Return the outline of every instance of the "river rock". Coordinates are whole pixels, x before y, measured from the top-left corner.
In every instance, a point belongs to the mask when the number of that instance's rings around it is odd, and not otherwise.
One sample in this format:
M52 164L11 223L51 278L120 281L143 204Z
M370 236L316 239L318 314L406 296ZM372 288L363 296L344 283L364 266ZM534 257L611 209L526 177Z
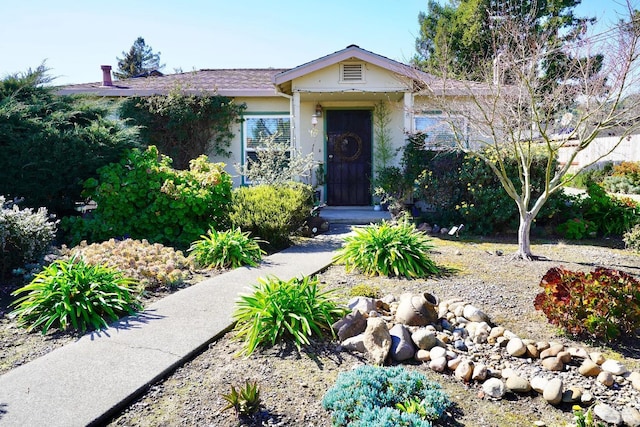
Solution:
M366 353L366 349L364 343L364 333L363 333L352 337L351 337L341 342L341 346L348 351L355 351L361 353Z
M333 330L336 331L338 338L342 341L360 334L365 331L367 324L367 320L361 311L355 310L336 322L332 326Z
M567 364L571 362L572 358L571 354L567 351L562 351L558 353L556 357L565 364Z
M593 408L593 412L597 417L606 422L617 426L622 424L622 417L619 412L609 405L605 404L596 404Z
M427 362L431 360L430 353L428 350L420 349L416 352L415 357L415 359L420 362Z
M562 402L565 403L577 403L581 401L582 394L582 390L580 388L576 387L571 387L563 392L562 397Z
M388 333L391 335L392 343L390 351L391 358L395 361L400 362L413 358L415 355L415 351L409 330L403 324L395 324Z
M489 316L481 310L473 305L469 304L464 306L464 310L463 311L462 316L469 320L473 322L485 322L490 323Z
M605 359L604 355L600 352L593 352L589 354L589 356L591 359L592 360L599 365L600 365L605 362L606 359Z
M531 385L527 379L517 375L514 375L509 377L506 381L506 388L516 393L528 393L531 389Z
M392 339L385 321L381 318L369 318L367 321L367 327L364 333L364 345L366 349L368 359L375 365L383 365L390 351L392 343Z
M540 358L543 359L550 357L554 357L564 350L564 345L560 344L555 344L553 345L552 345L548 348L540 352Z
M605 371L603 371L599 373L596 380L607 387L611 387L614 383L614 379L611 373L612 372Z
M622 363L616 360L609 359L604 361L601 365L602 370L612 373L614 375L622 375L626 373L627 369Z
M443 347L438 346L431 348L430 353L431 359L433 360L440 357L445 357L446 359L446 354L447 350Z
M550 371L562 371L564 368L564 363L557 357L547 357L541 361L542 366L546 369Z
M527 350L526 346L520 338L515 337L509 340L507 344L506 350L511 356L518 357L525 355Z
M533 390L534 390L539 393L543 393L543 392L547 385L549 381L547 378L540 376L535 376L531 378L530 384Z
M424 328L419 328L410 336L415 345L420 349L426 350L430 350L437 345L437 337L435 331Z
M466 360L462 360L455 369L454 376L458 379L462 381L467 382L471 379L473 372L474 365L472 361Z
M640 411L632 407L624 407L620 412L622 418L625 426L632 427L640 427Z
M429 364L429 368L437 372L444 372L447 368L447 361L446 357L442 356L441 356L434 359L433 357Z
M353 298L349 301L347 305L353 312L358 311L365 314L376 309L376 300L372 298L359 296Z
M562 401L563 387L563 381L559 378L552 378L547 384L543 392L543 399L552 405L557 405Z
M475 381L483 381L487 378L488 374L488 369L486 365L482 363L479 363L474 365L474 367L471 379Z
M482 389L484 393L487 397L498 399L503 397L505 393L505 386L501 379L495 378L490 378L482 384Z
M597 363L590 359L585 359L582 363L578 369L579 373L584 376L591 377L596 376L602 371L601 367Z

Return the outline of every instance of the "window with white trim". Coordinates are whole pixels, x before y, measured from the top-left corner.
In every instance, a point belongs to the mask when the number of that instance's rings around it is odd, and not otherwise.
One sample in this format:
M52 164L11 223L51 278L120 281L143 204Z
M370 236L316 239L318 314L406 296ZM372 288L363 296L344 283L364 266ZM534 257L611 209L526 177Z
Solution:
M290 116L283 114L271 114L269 115L249 115L244 117L243 126L243 142L244 146L243 155L243 164L250 164L250 161L257 161L257 152L261 147L266 139L273 138L276 143L288 143L291 147L291 131Z
M446 116L440 111L423 111L414 115L414 132L425 134L425 146L430 149L449 148L456 146L456 134L463 143L467 143L468 136L466 119L461 116Z

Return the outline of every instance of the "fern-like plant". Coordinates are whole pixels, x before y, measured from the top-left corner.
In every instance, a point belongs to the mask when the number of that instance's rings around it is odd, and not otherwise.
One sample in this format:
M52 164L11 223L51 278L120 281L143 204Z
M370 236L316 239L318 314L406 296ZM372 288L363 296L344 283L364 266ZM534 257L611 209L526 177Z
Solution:
M238 228L225 231L217 231L211 227L206 235L202 235L200 240L193 242L189 249L190 256L199 267L206 268L236 268L244 265L255 266L261 261L262 257L265 253L259 246L261 240L255 239L250 237L250 232L243 232Z
M26 327L28 332L39 328L44 335L52 326L63 330L71 328L85 332L88 328L99 329L108 327L107 319L116 320L122 315L131 314L140 309L141 305L137 299L135 291L137 284L134 280L126 277L118 270L98 265L87 264L81 259L73 258L69 260L57 260L43 269L29 284L13 292L13 296L24 294L12 303L16 308L10 313L10 317L15 317L19 326Z
M396 276L403 276L409 278L420 278L438 274L439 270L428 254L433 248L428 237L423 233L417 230L413 224L405 219L395 224L387 222L354 229L354 234L346 237L344 245L339 249L333 261L345 264L345 268L349 272L356 269L366 275L373 276L377 275Z
M306 276L285 281L276 277L260 278L259 283L252 294L242 295L232 316L236 322L236 338L245 341L239 355L250 356L259 345L273 345L280 339L291 339L298 349L303 345L308 345L310 336L323 336L325 332L333 333L331 326L334 322L346 314L346 310L338 306L330 297L332 291L321 291L318 285L320 280L316 277Z

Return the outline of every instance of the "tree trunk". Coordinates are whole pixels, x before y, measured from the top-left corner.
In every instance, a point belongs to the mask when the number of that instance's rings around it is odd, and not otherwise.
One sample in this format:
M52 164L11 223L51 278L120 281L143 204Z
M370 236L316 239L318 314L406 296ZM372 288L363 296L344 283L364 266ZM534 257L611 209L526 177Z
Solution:
M525 212L520 214L520 222L518 232L518 250L516 254L515 253L515 258L519 258L527 260L532 260L536 258L531 252L530 235L531 225L534 217L531 212Z

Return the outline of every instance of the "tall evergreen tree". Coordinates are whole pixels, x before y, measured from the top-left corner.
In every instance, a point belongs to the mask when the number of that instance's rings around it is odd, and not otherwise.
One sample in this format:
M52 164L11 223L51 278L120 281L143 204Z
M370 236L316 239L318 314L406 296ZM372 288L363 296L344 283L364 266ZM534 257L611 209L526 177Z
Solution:
M147 45L142 37L138 37L134 42L129 52L122 52L124 58L116 58L118 62L118 71L114 72L114 76L118 79L124 79L144 75L148 75L150 72L162 69L164 65L160 65L160 56L161 52L154 53L152 47Z

